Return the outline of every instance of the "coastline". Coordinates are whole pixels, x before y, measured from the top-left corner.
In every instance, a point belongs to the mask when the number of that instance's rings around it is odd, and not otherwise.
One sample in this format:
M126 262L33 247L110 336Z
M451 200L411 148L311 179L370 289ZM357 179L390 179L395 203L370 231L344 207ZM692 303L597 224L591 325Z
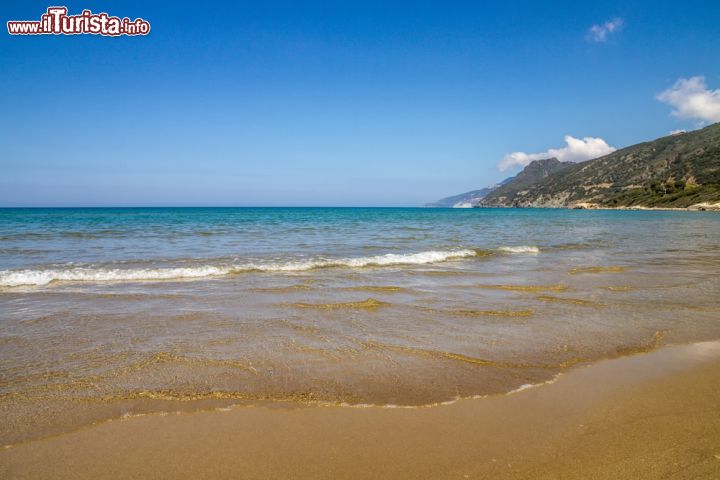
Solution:
M720 203L702 203L691 205L687 207L665 207L635 206L626 206L610 207L588 202L579 202L574 204L554 206L547 205L533 206L501 206L481 205L473 206L472 208L488 209L507 208L526 208L530 209L537 208L551 208L574 210L601 210L638 211L671 211L694 212L720 212ZM466 208L464 207L452 207L455 208Z
M696 212L701 211L705 212L706 211L715 212L720 211L720 203L702 203L691 205L687 207L659 207L637 206L630 206L608 207L586 202L581 202L567 207L571 209L586 210L627 210L632 211L637 210L641 211L648 210L671 211L692 211Z
M260 407L241 407L183 414L152 414L103 423L55 437L25 443L0 451L0 477L14 478L466 478L659 478L669 474L676 478L710 478L720 472L720 417L715 410L720 398L720 341L666 347L647 353L607 360L572 370L549 383L508 394L462 400L446 405L421 408L350 408L314 405L288 408L280 404Z

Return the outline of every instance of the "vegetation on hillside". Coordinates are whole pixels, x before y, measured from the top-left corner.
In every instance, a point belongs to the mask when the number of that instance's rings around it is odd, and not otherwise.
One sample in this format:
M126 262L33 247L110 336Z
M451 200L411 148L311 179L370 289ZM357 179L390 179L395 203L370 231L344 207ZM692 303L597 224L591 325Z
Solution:
M693 132L669 136L625 148L600 158L564 167L531 184L510 182L487 195L482 201L483 206L562 207L582 203L591 203L610 207L633 206L664 207L683 207L703 202L720 202L720 124L716 124Z

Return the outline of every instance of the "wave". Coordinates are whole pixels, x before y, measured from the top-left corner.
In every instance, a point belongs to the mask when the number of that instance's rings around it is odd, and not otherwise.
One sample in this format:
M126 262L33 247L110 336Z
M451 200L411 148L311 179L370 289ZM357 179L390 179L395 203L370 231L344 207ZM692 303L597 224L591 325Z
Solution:
M406 254L389 254L365 257L329 259L325 258L285 262L252 263L217 265L203 265L188 267L147 268L135 269L117 269L97 267L80 267L45 269L0 270L0 287L26 286L40 286L59 281L82 282L154 281L192 279L221 276L239 273L258 271L265 272L300 272L319 268L340 267L356 268L407 265L417 265L441 262L452 259L477 256L476 250L464 249L447 251L429 251Z
M504 246L499 248L497 250L505 253L509 253L514 254L512 253L527 254L535 254L540 253L540 249L535 246Z

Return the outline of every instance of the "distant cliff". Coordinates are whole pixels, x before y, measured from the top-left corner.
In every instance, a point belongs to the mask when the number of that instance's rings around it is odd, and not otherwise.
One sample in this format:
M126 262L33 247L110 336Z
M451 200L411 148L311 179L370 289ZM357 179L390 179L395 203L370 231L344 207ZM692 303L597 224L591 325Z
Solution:
M435 202L426 204L425 207L448 208L459 208L477 206L484 197L494 190L512 179L511 177L495 185L477 190L471 191L456 195L443 198Z

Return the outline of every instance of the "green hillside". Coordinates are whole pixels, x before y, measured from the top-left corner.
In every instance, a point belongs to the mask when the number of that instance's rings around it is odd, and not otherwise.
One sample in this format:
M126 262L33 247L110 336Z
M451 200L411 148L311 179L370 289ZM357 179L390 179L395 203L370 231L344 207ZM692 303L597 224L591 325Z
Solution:
M590 203L608 207L635 206L660 207L684 207L703 202L720 202L720 123L696 131L668 136L622 149L606 156L562 168L530 184L520 184L512 181L488 194L481 202L482 206L555 207L567 207L582 203Z

